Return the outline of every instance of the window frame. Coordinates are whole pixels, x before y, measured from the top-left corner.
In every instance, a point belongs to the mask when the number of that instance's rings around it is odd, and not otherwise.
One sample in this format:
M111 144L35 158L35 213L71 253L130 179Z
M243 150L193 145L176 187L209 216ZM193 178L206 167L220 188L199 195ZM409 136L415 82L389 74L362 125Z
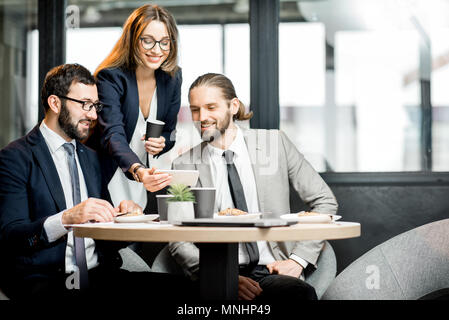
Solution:
M278 44L280 39L278 34L280 19L279 15L280 7L280 0L249 0L250 55L250 109L254 111L254 115L250 123L252 128L279 129L280 125ZM329 183L338 184L449 184L449 172L432 172L432 116L431 91L431 65L430 42L427 35L421 31L419 71L421 118L421 139L420 143L421 171L407 172L324 172L320 175ZM67 0L38 0L39 58L39 85L41 89L46 72L52 67L65 62L65 40L66 28L65 24ZM39 119L43 119L44 115L43 107L40 102ZM333 64L326 60L326 69L333 68Z

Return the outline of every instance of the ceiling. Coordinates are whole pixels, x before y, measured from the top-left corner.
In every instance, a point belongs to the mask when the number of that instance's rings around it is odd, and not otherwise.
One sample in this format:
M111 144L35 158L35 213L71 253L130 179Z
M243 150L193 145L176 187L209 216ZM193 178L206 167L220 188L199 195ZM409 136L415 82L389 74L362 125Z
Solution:
M160 0L154 2L168 9L174 16L178 24L239 23L244 23L249 21L249 0ZM138 0L67 0L67 11L75 7L80 16L80 27L93 27L122 26L131 12L135 9L152 1ZM35 28L37 21L37 0L0 0L0 15L3 13L17 21L25 21L29 28ZM280 15L283 20L294 21L303 21L297 1L291 1L281 0L280 9Z
M416 28L417 22L424 30L437 26L449 27L449 0L304 0L298 1L280 0L280 21L313 21L325 23L326 33L331 36L338 30L364 30L400 28ZM166 7L174 16L179 24L237 23L248 22L249 0L159 0L153 2ZM79 11L80 21L80 27L122 26L129 15L135 8L151 2L146 0L66 0L68 7L73 6ZM28 28L35 29L37 21L37 0L0 0L0 17L7 16L14 22L25 22Z

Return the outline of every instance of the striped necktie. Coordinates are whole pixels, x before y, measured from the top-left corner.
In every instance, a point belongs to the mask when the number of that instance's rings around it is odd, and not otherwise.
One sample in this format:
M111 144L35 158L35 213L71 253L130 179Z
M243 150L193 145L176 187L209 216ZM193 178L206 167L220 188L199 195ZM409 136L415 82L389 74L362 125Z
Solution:
M79 179L78 170L76 162L75 153L75 146L71 143L62 144L68 155L69 171L70 171L72 190L73 206L75 206L81 202L80 184ZM88 287L88 273L84 241L84 238L80 238L73 235L74 239L74 248L75 258L76 264L80 272L80 288L84 289Z

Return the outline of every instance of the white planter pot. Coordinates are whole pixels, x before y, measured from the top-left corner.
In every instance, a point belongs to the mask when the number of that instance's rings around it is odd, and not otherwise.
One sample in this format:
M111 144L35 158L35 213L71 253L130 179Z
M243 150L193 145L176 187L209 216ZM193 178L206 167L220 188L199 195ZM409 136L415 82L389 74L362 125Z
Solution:
M194 211L193 202L185 201L174 202L168 201L167 219L169 223L173 223L176 221L180 221L186 219L193 219L194 217Z

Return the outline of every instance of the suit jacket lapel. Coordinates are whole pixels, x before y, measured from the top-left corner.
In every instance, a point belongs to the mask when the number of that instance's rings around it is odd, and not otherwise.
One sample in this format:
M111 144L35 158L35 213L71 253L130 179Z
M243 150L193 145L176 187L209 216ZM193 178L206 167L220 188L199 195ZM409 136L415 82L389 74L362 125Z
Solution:
M256 185L258 199L259 209L261 212L265 212L265 191L269 185L269 180L268 182L265 175L260 175L260 168L259 161L261 157L263 151L263 147L260 143L257 130L248 129L242 129L244 137L252 167Z
M94 179L92 179L96 174L92 169L92 167L89 162L87 156L85 148L81 143L77 141L77 149L76 147L78 157L80 164L79 164L82 170L88 193L88 196L98 197L98 190L96 193L95 190Z
M130 103L133 105L127 105L128 107L121 111L125 113L123 120L125 123L125 127L124 125L127 140L128 144L131 141L133 134L138 118L140 109L139 104L139 97L137 81L136 77L135 72L127 71L126 74L131 84L127 88L127 96L133 97L132 98Z
M193 149L194 153L193 155L194 163L196 167L199 172L199 185L202 187L214 187L212 179L210 164L210 157L206 142L202 142L201 144Z
M155 74L156 78L156 84L157 106L157 114L156 116L158 120L164 119L165 118L166 106L167 105L165 100L167 96L166 93L166 85L163 83L164 81L162 72L157 69Z
M65 199L63 189L59 179L59 176L52 157L43 137L39 129L39 125L37 125L30 133L28 137L31 145L31 149L39 167L40 167L45 180L47 184L51 194L56 204L58 211L66 210L66 206Z
M201 144L194 148L195 152L193 156L195 167L199 172L199 181L198 186L203 187L216 187L213 182L210 161L210 157L209 150L207 147L207 142L202 142ZM218 212L218 207L216 206L216 202L214 202L214 212Z

